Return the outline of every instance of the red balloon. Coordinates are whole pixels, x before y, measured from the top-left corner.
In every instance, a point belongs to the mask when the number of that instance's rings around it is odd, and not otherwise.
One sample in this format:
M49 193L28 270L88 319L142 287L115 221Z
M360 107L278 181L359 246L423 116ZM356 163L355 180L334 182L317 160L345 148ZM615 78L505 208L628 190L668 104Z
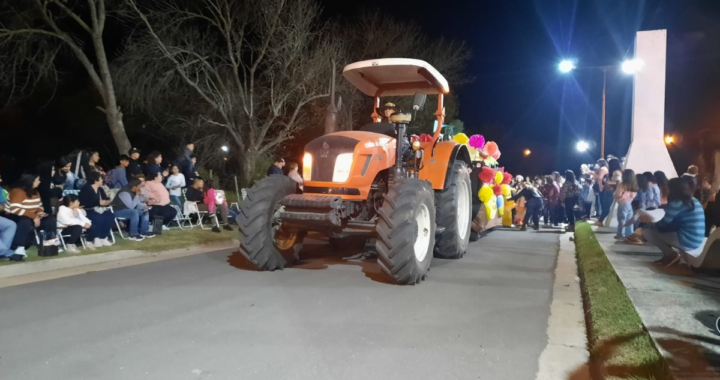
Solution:
M491 141L486 143L483 149L483 151L492 157L499 151L499 147L498 146L495 142Z
M420 141L424 143L428 142L432 142L433 138L432 135L426 134L421 134L420 137Z
M494 181L495 175L495 171L492 169L488 167L483 167L478 175L478 176L482 183L493 183Z
M502 193L502 188L500 184L496 184L493 189L494 193L496 196L500 196Z

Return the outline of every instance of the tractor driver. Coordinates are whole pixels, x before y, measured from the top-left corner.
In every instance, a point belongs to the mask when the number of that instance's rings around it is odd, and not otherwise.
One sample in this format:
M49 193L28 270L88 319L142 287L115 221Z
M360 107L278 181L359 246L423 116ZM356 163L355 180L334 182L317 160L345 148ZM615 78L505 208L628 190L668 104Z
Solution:
M382 119L382 122L389 123L391 122L390 117L394 114L400 112L399 108L393 103L389 102L384 105L384 106L380 107L380 111Z

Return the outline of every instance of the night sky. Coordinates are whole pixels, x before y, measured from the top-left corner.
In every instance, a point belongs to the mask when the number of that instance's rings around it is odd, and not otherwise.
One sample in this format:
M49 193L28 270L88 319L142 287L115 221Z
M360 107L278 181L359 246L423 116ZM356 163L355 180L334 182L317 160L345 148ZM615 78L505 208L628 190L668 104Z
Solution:
M691 141L694 131L706 128L720 129L720 20L720 0L477 0L473 1L375 0L355 1L323 0L326 18L349 17L363 9L378 8L401 20L416 20L427 34L465 40L474 52L467 73L476 78L473 83L454 89L460 101L460 118L468 129L498 143L503 154L499 162L513 173L534 174L579 167L580 163L594 161L599 154L602 76L598 70L577 71L570 75L560 75L556 64L563 58L577 58L579 66L618 64L632 54L634 37L637 30L669 29L666 117L666 131L686 138L670 151L680 173L694 158ZM99 103L87 89L87 81L81 73L64 84L52 102L40 97L0 112L0 169L7 180L22 167L42 159L53 159L79 146L92 146L100 150L104 166L113 166L114 147L102 115L92 109ZM616 72L608 74L608 94L606 154L625 155L630 142L632 91L632 78ZM130 139L144 149L163 145L147 128L130 125ZM578 140L594 141L598 147L586 154L578 154L574 147ZM28 148L28 139L19 144L16 138L34 132L32 148ZM521 155L527 147L534 152L529 159Z

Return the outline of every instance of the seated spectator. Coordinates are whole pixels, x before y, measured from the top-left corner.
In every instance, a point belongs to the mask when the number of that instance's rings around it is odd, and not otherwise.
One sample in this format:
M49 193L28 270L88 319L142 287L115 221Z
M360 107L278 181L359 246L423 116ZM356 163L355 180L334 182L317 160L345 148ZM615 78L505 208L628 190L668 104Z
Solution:
M292 162L288 164L288 177L298 183L299 189L303 191L303 187L304 183L302 176L298 173L298 164L294 162Z
M653 175L655 179L655 182L659 188L660 192L660 200L661 206L668 204L669 188L669 181L666 175L663 171L656 171Z
M112 189L119 189L127 185L128 181L127 179L128 175L126 170L130 162L130 158L126 155L121 155L119 159L119 165L113 169L108 173L107 178L108 186Z
M219 212L221 221L225 230L231 231L233 230L229 223L228 215L229 213L229 208L224 196L219 196L213 185L213 179L208 179L204 184L204 203L207 207L207 211L211 214L216 214L216 208ZM215 232L219 232L219 228L218 230Z
M195 179L199 177L196 171L196 167L197 159L195 154L190 154L188 160L187 158L180 162L179 167L180 172L181 172L185 179L186 187L192 187Z
M56 228L56 218L45 213L42 207L40 196L38 189L40 182L39 176L32 174L23 174L20 178L11 188L7 202L7 218L15 222L17 227L11 248L19 255L26 257L26 249L33 245L35 241L34 230L39 230L47 232L55 232Z
M47 214L53 214L53 207L59 206L59 199L62 198L63 190L66 181L67 173L71 170L72 163L69 157L62 157L55 161L49 161L38 165L38 172L40 176L41 182L38 190L40 194L44 211Z
M652 172L644 172L643 175L648 183L648 186L650 195L646 203L646 211L655 210L661 206L661 194L660 189Z
M116 198L113 200L112 205L114 209L115 217L126 219L129 221L129 226L130 240L135 241L141 241L145 238L151 238L155 236L149 230L149 216L147 204L141 203L142 181L136 178L130 180L128 184L119 191Z
M638 191L634 199L638 201L640 210L645 210L648 208L648 204L652 203L653 195L647 178L644 174L636 173L636 178L638 186Z
M703 243L704 238L705 220L702 208L698 200L694 198L688 182L679 178L674 178L669 181L668 203L665 208L665 214L662 220L645 228L642 236L650 243L658 247L663 253L663 257L656 262L665 265L671 265L680 261L680 255L674 250L677 249L686 252L699 248Z
M161 153L157 151L153 151L148 157L147 165L145 173L145 177L148 179L153 179L159 173L163 174L163 176L167 176L167 171L163 171L162 166L161 166L163 158Z
M112 244L109 239L115 216L109 207L111 203L102 187L103 181L99 173L94 172L88 175L88 182L81 190L79 194L80 205L84 208L87 217L91 222L91 227L88 231L87 236L88 241L86 245L88 249L96 249L94 247L111 246Z
M208 184L206 185L204 180L198 178L193 182L193 186L186 190L186 205L185 203L186 214L192 213L192 209L188 207L193 203L196 204L198 211L214 214L216 208L220 211L221 217L226 230L232 230L232 228L228 225L227 220L228 211L226 203L220 205L216 205L217 201L215 197L215 191L212 187L212 181L208 179ZM213 227L213 232L221 232L217 225Z
M126 169L127 178L128 182L131 178L135 178L138 175L142 174L143 171L140 162L139 163L140 152L137 148L133 148L128 151L129 163Z
M80 208L80 204L79 197L72 194L68 194L63 198L62 205L59 207L57 215L57 227L61 230L68 254L76 254L80 252L77 246L80 241L80 237L83 229L91 229L91 222L86 216L86 212Z
M204 181L200 178L196 178L193 182L191 187L186 190L185 196L187 201L192 202L200 203L204 203L204 191L203 193Z
M24 256L17 255L11 248L17 227L16 223L11 220L4 217L0 216L0 259L7 258L11 261L24 261ZM4 212L5 199L3 191L0 191L0 212ZM0 178L0 184L2 181Z
M180 173L178 165L172 165L171 170L171 174L168 178L166 182L165 186L169 191L171 203L177 206L182 210L183 205L181 199L182 189L186 187L185 176L181 173Z
M163 219L163 228L166 228L167 224L175 218L177 214L177 210L170 205L170 196L168 191L162 183L163 178L162 173L157 173L154 179L146 182L144 187L146 191L147 201L147 205L150 206L149 214L153 219L159 217Z

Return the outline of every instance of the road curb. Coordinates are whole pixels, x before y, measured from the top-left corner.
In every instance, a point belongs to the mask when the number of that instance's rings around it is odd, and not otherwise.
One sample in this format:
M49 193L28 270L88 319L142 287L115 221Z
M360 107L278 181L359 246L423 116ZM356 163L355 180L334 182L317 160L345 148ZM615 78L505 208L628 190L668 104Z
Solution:
M124 250L78 256L73 256L9 265L0 267L0 279L5 279L54 271L75 268L92 265L109 263L119 261L144 257L153 257L174 256L181 253L193 250L205 251L215 249L229 249L237 246L236 240L230 240L224 243L195 246L171 250L155 252L149 252L138 250Z
M589 356L587 341L587 332L580 283L578 273L574 243L570 241L571 234L561 234L559 238L559 250L554 282L550 316L547 329L548 341L547 345L539 357L539 370L535 380L582 379L590 379L590 373L588 364Z

